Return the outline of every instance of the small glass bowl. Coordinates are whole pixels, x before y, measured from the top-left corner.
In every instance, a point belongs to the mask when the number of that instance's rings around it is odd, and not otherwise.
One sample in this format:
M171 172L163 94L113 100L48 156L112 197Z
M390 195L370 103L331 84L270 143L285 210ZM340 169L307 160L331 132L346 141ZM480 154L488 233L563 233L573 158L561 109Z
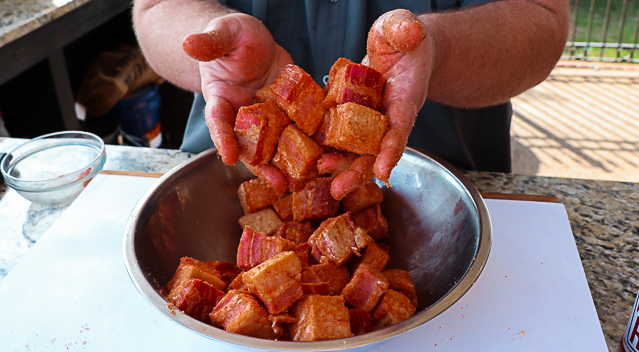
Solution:
M103 167L106 161L105 145L102 139L91 133L80 131L63 131L40 136L14 149L5 156L0 163L0 171L7 185L14 189L25 198L33 202L50 206L65 206L72 202L88 183Z

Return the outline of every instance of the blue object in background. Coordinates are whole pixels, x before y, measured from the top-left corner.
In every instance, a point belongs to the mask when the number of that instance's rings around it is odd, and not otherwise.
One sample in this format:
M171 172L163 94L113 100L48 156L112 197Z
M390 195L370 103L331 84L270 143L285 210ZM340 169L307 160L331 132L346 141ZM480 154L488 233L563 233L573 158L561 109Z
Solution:
M154 84L144 86L137 89L132 96L119 100L113 108L108 113L104 115L104 118L119 120L123 144L135 146L141 146L157 148L161 146L162 142L162 136L159 118L160 97L158 93L158 85Z

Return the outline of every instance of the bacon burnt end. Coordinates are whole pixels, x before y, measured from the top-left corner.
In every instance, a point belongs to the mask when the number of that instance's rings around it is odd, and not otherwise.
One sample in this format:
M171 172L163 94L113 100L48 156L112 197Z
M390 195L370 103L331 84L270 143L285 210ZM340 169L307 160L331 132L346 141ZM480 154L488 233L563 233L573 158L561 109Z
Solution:
M239 219L239 224L243 229L248 228L258 233L265 235L270 235L274 233L282 224L282 222L272 208L269 207L243 216Z
M298 245L307 243L308 239L312 234L315 229L309 221L300 222L292 221L283 223L281 227L276 231L275 236L288 240Z
M302 263L298 256L293 252L283 252L269 259L255 267L243 273L242 278L250 293L258 297L266 307L269 313L276 315L284 312L293 305L296 300L300 299L303 295L302 285L298 280L302 270Z
M383 75L378 71L370 67L360 64L354 63L346 58L339 58L330 70L328 81L325 88L326 96L324 100L324 105L329 108L343 103L352 102L377 110L381 107L382 95L385 82Z
M331 194L331 178L316 178L307 183L302 191L292 193L292 206L293 216L295 221L301 221L310 220L316 222L322 221L333 216L338 212L340 205L339 201L333 198Z
M381 211L381 207L378 203L363 210L352 214L352 219L355 225L367 231L370 237L377 241L388 237L388 223Z
M285 222L290 222L294 220L293 216L292 203L292 195L289 195L273 203L273 208L276 213L281 220Z
M194 318L204 322L208 322L208 315L213 309L225 294L207 282L197 279L189 279L182 285L176 286L176 290L172 291L174 297L170 301L177 309Z
M291 314L298 320L290 326L291 334L293 341L313 341L343 338L352 336L350 325L349 309L345 306L343 296L338 296L309 295L294 304L291 310Z
M271 323L269 320L269 315L267 311L255 297L243 291L231 290L226 294L209 315L210 319L212 323L223 328L229 332L255 337L269 339L273 339L278 337L271 327Z
M247 164L253 165L266 164L273 158L280 134L292 122L284 112L272 101L239 108L235 123L235 133L240 149L240 160Z
M411 317L415 312L416 308L411 303L409 299L404 294L389 288L379 301L379 303L371 313L375 329L379 329L396 324Z
M167 285L169 292L168 297L169 301L173 300L176 294L178 294L181 290L180 286L185 285L189 279L198 279L209 283L219 290L223 291L226 285L219 277L219 272L200 261L189 257L182 257L174 275Z
M327 287L327 291L326 295L339 295L344 287L347 285L350 280L350 274L345 266L338 266L333 263L329 262L310 266L302 272L302 283L315 283L317 284L326 283Z
M243 270L248 270L272 257L283 252L292 251L296 249L296 244L283 238L263 235L255 232L250 229L246 228L242 234L238 248L237 255L237 266Z
M359 255L359 251L367 245L373 240L367 235L365 230L356 227L351 218L350 213L345 213L339 216L325 220L309 239L312 248L311 253L316 260L321 263L332 262L339 266L347 262L354 255Z
M364 263L377 270L382 271L386 265L390 257L387 252L382 248L376 242L371 242L363 251L361 256L353 259L349 264L351 271L355 272L360 264Z
M245 214L252 213L272 205L283 196L283 192L278 191L269 186L269 185L265 180L259 179L252 179L242 183L238 189L238 195L240 202Z
M405 295L410 301L413 306L417 307L418 303L418 298L416 293L416 289L413 282L410 278L410 275L407 271L399 269L392 269L388 270L382 271L382 273L389 283L389 288L399 292Z
M370 154L376 156L379 152L380 144L383 137L387 130L388 120L386 116L370 108L354 103L345 103L333 108L329 109L330 120L325 142L329 146L348 151L362 155Z
M342 294L348 304L357 309L361 309L369 312L373 310L382 296L387 291L389 284L383 275L377 270L365 264L361 264L354 273L349 283L342 289Z
M341 200L344 210L345 211L349 211L353 213L357 212L375 204L381 203L383 200L383 194L381 189L374 181L368 181L358 188L350 192Z
M284 173L288 181L289 185L291 191L298 191L302 189L306 183L318 175L317 162L323 152L322 148L314 141L293 125L289 125L282 133L277 149L277 153L271 162Z
M287 113L290 118L295 122L299 129L309 136L313 135L317 130L322 122L325 109L323 104L324 92L321 87L317 84L309 74L305 72L298 66L289 64L283 68L280 74L270 86L270 89L279 107Z

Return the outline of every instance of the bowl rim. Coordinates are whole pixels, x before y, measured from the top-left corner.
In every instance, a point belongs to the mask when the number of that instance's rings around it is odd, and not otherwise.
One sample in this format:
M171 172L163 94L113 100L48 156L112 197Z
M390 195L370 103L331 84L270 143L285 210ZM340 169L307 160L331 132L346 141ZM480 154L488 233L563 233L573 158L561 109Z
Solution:
M132 282L148 303L168 319L182 327L202 336L224 344L258 350L299 351L334 351L359 348L369 348L417 327L436 317L457 302L474 284L486 265L492 242L492 226L489 213L481 195L472 183L458 170L450 164L429 152L407 147L404 153L422 155L443 167L450 175L455 177L469 193L479 215L480 235L478 246L471 264L462 277L447 294L428 308L397 324L365 334L346 338L307 342L280 341L256 338L232 333L194 319L171 306L166 300L147 280L135 256L135 229L142 212L160 185L191 163L218 153L214 147L183 162L166 173L153 184L140 199L132 211L125 227L122 245L125 266Z
M95 176L102 169L106 162L106 146L103 140L93 133L82 131L61 131L43 135L32 139L22 144L15 147L5 154L0 161L0 172L4 178L6 184L17 191L35 193L51 192L70 187L83 182ZM28 180L17 178L11 175L5 169L15 151L40 140L57 138L66 134L75 135L82 135L89 138L68 138L76 141L65 145L88 145L81 141L87 139L99 142L99 152L97 156L86 165L78 170L63 176L72 178L78 176L89 167L93 167L90 173L85 176L70 183L65 184L53 187L33 189L30 186L37 183L45 183L60 179L57 177L40 180ZM21 160L48 148L40 148L19 159ZM24 183L25 185L19 185L16 183Z

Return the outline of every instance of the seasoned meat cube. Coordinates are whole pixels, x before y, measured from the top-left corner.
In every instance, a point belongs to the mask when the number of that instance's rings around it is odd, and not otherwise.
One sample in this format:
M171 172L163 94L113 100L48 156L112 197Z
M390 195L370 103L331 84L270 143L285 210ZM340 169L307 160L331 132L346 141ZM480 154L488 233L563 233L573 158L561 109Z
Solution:
M271 85L270 88L280 108L285 111L288 115L306 135L310 136L314 134L322 122L323 115L326 109L323 104L324 92L320 86L316 83L310 75L303 71L300 67L293 65L287 65L282 70L280 74Z
M386 132L388 123L386 116L374 110L355 103L346 103L330 109L330 121L328 130L326 136L325 143L330 146L363 155L369 154L376 155L379 153L379 146L383 137Z
M169 291L168 299L170 301L174 300L176 295L179 294L187 283L189 279L199 279L212 285L218 290L223 291L226 285L220 278L218 272L202 262L189 257L182 257L179 265L171 281L167 284L167 288Z
M328 110L327 109L324 113L320 126L315 133L311 137L316 143L322 147L327 147L325 143L326 135L330 122L330 115Z
M283 252L292 251L296 249L296 244L283 238L263 235L255 232L248 228L244 228L237 251L237 264L240 269L244 270L248 270L274 256Z
M381 298L377 306L371 313L374 323L375 329L380 329L400 322L409 318L414 314L416 309L405 295L395 290L389 289Z
M305 295L329 295L329 285L327 282L313 283L307 283L303 282L301 283L303 291Z
M242 183L238 189L238 195L240 202L245 214L248 214L268 207L272 205L283 196L283 193L274 189L265 181L259 178L257 179L253 179Z
M344 103L351 102L360 104L376 110L381 106L382 96L385 80L380 72L365 65L354 63L348 59L340 58L333 66L330 71L327 85L325 89L326 95L324 101L324 105L329 108Z
M282 134L277 148L277 152L272 161L272 163L282 171L287 178L291 191L298 191L302 189L306 183L318 175L317 166L317 162L322 153L322 148L314 141L293 125L289 125Z
M248 293L249 292L248 288L244 282L243 279L243 273L241 273L228 285L226 293L232 290L244 291Z
M341 201L345 212L348 211L355 213L368 207L383 202L383 194L381 189L375 182L369 181L363 185L347 194Z
M273 331L279 336L280 336L279 340L282 340L282 335L287 334L288 332L287 326L297 321L296 317L286 314L280 314L278 315L269 315L269 320L272 324L271 326Z
M174 292L173 297L170 301L177 309L194 318L204 322L208 322L208 315L213 309L225 294L207 282L197 279L188 279L184 285L176 286L178 292Z
M352 219L356 226L366 230L370 237L375 240L379 240L388 237L388 222L382 214L380 205L378 203L363 210L352 214Z
M292 193L292 205L294 220L299 221L311 220L319 222L333 216L338 212L340 204L337 200L332 197L330 192L331 188L331 178L316 178L307 183L303 190Z
M323 222L308 240L312 247L311 253L316 260L321 263L332 262L339 266L345 263L355 254L359 255L359 250L365 247L371 239L366 233L366 231L357 227L352 221L350 213L345 213L337 217L330 218Z
M389 288L393 290L397 291L405 295L410 301L413 306L417 307L418 303L418 300L415 287L410 277L410 275L407 271L399 269L393 269L389 270L382 271L382 273L389 283Z
M282 132L291 122L284 112L278 108L277 104L273 100L268 102L255 104L250 106L241 107L238 112L235 123L235 135L240 148L240 160L247 164L256 165L268 163L274 155L279 138Z
M210 268L216 271L219 274L215 276L219 277L227 286L242 272L237 266L232 263L224 261L208 261L204 263Z
M211 322L216 325L223 327L226 331L243 335L268 339L273 339L278 337L271 327L268 313L255 297L245 292L241 291L231 290L226 294L209 315Z
M328 291L327 295L339 295L344 287L347 285L350 280L350 274L345 266L341 266L339 267L333 263L329 262L320 264L312 265L302 272L302 283L328 283Z
M267 85L258 90L256 94L256 98L259 102L263 103L269 101L275 101L275 97L271 91L270 85Z
M367 245L363 252L361 256L352 260L349 265L350 269L354 272L362 262L377 270L382 271L390 258L390 256L384 251L374 242Z
M349 282L341 292L348 304L357 309L361 309L369 312L373 310L382 296L388 289L389 283L379 271L372 268L366 264L361 264L357 269Z
M258 233L265 235L270 235L274 233L283 223L275 213L272 208L269 207L258 211L253 213L247 214L243 216L239 220L239 224L243 229L248 228Z
M295 221L291 222L287 222L283 223L281 227L276 231L275 236L281 237L294 243L297 245L299 245L307 242L309 238L312 234L315 229L309 221L300 222Z
M285 222L290 222L294 220L293 216L292 203L292 195L289 195L273 203L273 208L276 213L281 220Z
M348 310L344 303L344 298L340 296L332 296L310 295L302 299L295 304L291 310L291 313L298 321L290 325L290 328L293 341L313 341L343 338L352 336L350 328L350 319Z
M360 309L349 309L350 320L351 330L354 335L359 335L367 333L373 331L372 318L370 313Z
M302 264L297 255L293 252L283 252L269 259L248 271L243 274L243 280L250 292L259 298L266 307L270 314L279 314L286 311L297 300L303 296L302 286L298 280L302 269Z

